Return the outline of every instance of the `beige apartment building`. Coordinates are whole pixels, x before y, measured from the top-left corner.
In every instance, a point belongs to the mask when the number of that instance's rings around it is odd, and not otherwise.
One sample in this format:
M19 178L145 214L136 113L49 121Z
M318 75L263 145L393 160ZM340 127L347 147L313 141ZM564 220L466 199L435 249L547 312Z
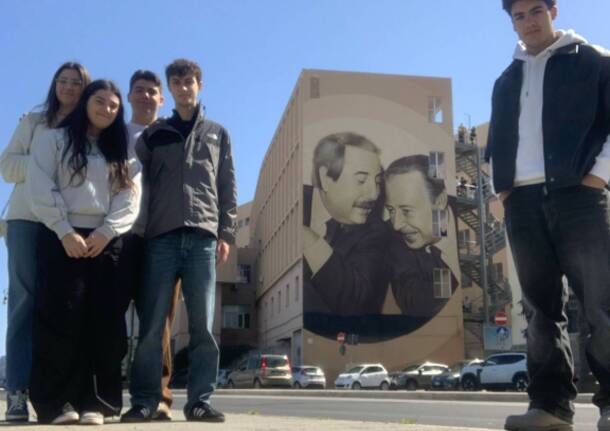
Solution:
M439 78L307 70L302 71L265 155L249 217L249 246L256 252L256 307L259 350L288 353L293 364L322 365L330 379L354 362L382 362L390 371L418 361L432 360L450 363L464 358L464 332L457 242L455 160L452 120L451 79ZM337 338L341 333L350 343L341 355Z

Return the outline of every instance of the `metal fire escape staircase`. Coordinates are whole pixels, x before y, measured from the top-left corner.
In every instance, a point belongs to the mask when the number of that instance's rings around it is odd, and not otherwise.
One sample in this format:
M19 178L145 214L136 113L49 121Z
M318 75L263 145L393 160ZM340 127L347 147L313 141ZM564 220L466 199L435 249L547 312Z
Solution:
M466 186L458 185L457 196L457 216L475 233L476 241L461 242L458 244L460 257L461 272L484 291L483 310L465 310L465 321L481 323L491 323L496 311L502 309L512 301L511 290L507 278L498 279L492 271L493 256L506 247L505 226L489 210L489 202L494 198L488 173L481 169L484 149L479 148L476 142L476 137L471 136L469 144L463 139L456 140L456 169L458 177L467 176L470 181Z

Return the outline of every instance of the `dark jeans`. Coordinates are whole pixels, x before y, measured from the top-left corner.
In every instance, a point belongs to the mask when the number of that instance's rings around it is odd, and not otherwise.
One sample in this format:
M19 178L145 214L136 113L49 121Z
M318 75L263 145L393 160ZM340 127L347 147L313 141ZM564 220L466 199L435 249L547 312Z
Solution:
M57 235L47 228L42 228L39 241L39 272L34 309L33 332L33 359L30 389L31 400L41 423L47 423L60 414L64 404L70 402L77 411L99 411L107 416L119 414L122 405L121 361L126 352L126 332L124 315L125 289L117 270L122 244L121 238L112 240L100 255L94 258L82 258L76 259L68 257ZM78 230L83 236L87 236L90 230Z
M144 269L144 248L145 240L140 236L130 232L122 236L123 244L122 255L120 259L120 271L122 276L126 277L125 283L130 293L129 299L133 299L138 304L137 295L141 289L141 285L143 280L142 274ZM176 313L180 303L181 290L180 289L180 280L175 285L174 291L164 329L162 342L163 356L163 363L161 384L162 392L162 396L161 400L171 407L173 400L173 395L169 385L172 376L173 368L173 357L171 349L171 342L172 328ZM125 304L125 310L129 306L129 302Z
M574 412L573 400L577 393L573 380L573 361L567 329L566 304L568 300L568 293L562 282L562 275L566 276L570 286L583 306L584 314L592 329L586 352L589 364L600 385L593 401L600 409L610 406L610 227L608 219L608 192L584 186L569 187L547 192L546 186L540 185L516 187L504 202L507 231L523 293L524 310L528 322L527 337L530 408L540 408L565 419L572 419Z
M162 378L162 341L167 318L174 295L177 280L182 279L182 289L188 317L189 343L188 350L189 366L188 370L187 401L183 411L187 412L199 401L207 401L214 390L218 371L219 351L213 335L213 328L215 301L215 289L216 239L212 235L196 229L182 228L145 240L143 282L138 293L137 307L140 320L140 332L130 382L131 404L146 406L153 412L162 398L161 384Z

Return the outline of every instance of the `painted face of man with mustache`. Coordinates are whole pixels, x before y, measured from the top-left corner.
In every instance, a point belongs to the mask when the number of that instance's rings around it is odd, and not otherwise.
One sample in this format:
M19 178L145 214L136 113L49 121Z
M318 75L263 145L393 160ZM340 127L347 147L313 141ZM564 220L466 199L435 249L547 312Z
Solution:
M343 167L340 175L335 181L327 175L327 168L322 166L319 171L322 201L330 215L338 222L344 224L361 224L365 223L375 204L380 192L381 166L378 155L371 151L351 146L346 146Z

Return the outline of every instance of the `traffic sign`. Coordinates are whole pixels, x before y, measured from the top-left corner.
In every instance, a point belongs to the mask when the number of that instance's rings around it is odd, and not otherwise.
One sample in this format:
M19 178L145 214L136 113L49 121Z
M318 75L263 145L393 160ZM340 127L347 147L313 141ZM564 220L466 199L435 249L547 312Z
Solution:
M508 318L506 312L500 310L496 312L494 320L495 324L499 326L506 326L508 322Z
M337 340L339 343L343 343L345 342L346 334L345 332L339 332L337 335Z

